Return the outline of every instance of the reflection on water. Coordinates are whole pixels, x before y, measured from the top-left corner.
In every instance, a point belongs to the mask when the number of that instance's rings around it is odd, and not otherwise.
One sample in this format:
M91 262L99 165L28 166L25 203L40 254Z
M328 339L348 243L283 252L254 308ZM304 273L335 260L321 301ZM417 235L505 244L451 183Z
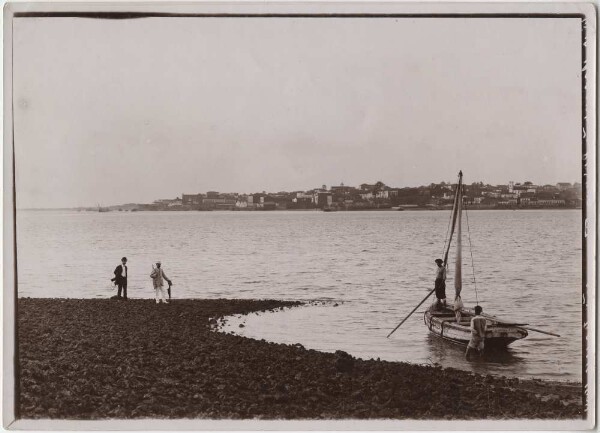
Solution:
M433 260L441 255L450 212L429 211L415 212L114 212L18 211L17 220L19 296L46 297L107 298L114 294L108 283L122 256L127 256L129 268L128 295L133 298L151 298L154 294L150 277L152 263L161 259L166 273L174 282L174 298L261 298L302 300L329 299L340 303L292 309L281 313L250 316L245 327L235 329L255 337L300 344L326 351L344 350L357 356L423 363L433 363L476 371L484 369L498 374L581 380L581 295L582 289L581 210L535 211L468 211L477 286L472 282L470 254L465 250L462 298L468 308L478 300L486 313L522 321L561 335L560 339L532 333L526 339L513 343L506 357L465 364L462 349L432 338L423 323L422 313L417 312L389 339L385 336L418 304L432 287L435 267ZM446 291L452 293L454 269L450 266Z
M527 360L517 353L514 353L513 348L509 347L505 350L485 351L482 357L474 356L470 363L472 371L483 373L489 373L491 368L496 372L505 369L508 371L522 372L526 369L523 363ZM427 342L431 355L431 359L436 363L443 365L461 366L466 363L465 358L465 347L451 343L429 333L427 337Z

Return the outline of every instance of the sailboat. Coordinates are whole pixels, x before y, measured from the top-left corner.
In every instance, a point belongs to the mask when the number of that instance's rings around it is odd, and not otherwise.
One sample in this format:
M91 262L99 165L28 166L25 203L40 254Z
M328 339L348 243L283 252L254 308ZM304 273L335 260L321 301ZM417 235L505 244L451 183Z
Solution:
M462 289L462 223L463 201L463 189L462 172L460 170L457 187L455 193L450 232L443 259L443 266L447 267L449 250L453 235L456 229L456 251L454 284L455 288L455 302L456 309L452 307L432 308L427 309L424 314L424 323L432 334L450 342L462 345L467 345L471 337L470 320L475 315L473 310L461 306L462 302L460 296ZM524 327L527 323L513 323L485 314L480 314L487 319L487 328L485 338L485 349L503 349L513 342L527 337L528 332Z

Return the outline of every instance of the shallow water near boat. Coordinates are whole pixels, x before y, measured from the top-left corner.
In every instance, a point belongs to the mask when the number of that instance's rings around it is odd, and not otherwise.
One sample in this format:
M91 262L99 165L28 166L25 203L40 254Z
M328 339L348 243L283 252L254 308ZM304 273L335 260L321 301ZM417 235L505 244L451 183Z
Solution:
M514 343L506 350L487 353L481 358L474 358L472 362L465 362L465 347L445 341L430 333L423 324L423 313L419 311L412 320L407 321L390 339L385 338L389 330L383 323L394 323L391 312L381 312L382 323L377 324L371 323L363 318L364 312L360 304L349 302L333 307L331 302L326 305L309 305L280 311L228 317L220 332L232 332L238 335L285 344L301 344L307 348L331 352L340 349L360 358L408 362L427 365L438 365L485 374L503 375L508 377L539 378L550 380L580 381L576 366L560 365L553 360L537 354L539 348L549 355L561 356L560 351L551 347L557 342L551 337L531 333L526 339ZM352 329L350 336L345 329Z
M422 312L428 301L389 339L384 338L432 288L435 266L433 259L441 256L449 212L432 211L414 212L116 212L18 211L17 221L19 297L107 298L116 293L109 288L109 280L122 255L129 258L129 297L150 299L154 294L149 276L152 263L161 259L166 273L174 281L173 294L176 298L219 298L326 299L338 302L291 309L282 312L245 316L245 327L233 326L238 334L301 345L327 351L344 350L359 357L429 363L487 373L561 380L581 380L582 362L581 303L582 285L581 210L541 211L468 211L477 290L473 284L467 229L464 230L463 297L466 306L473 306L477 299L487 313L521 321L561 335L561 339L533 333L524 340L513 343L505 355L468 364L463 361L463 349L431 336L423 324ZM453 293L452 270L450 266L446 293Z

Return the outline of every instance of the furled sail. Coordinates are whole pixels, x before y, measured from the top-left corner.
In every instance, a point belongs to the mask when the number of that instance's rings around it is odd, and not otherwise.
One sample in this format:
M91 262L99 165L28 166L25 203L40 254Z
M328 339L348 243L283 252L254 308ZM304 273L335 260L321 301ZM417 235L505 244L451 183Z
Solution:
M457 225L458 225L457 237L457 254L455 268L455 298L453 308L456 313L458 322L460 319L460 312L463 306L462 300L460 296L462 288L462 206L463 194L462 171L460 171L457 187L455 193L452 215L451 229L447 247L444 256L444 266L447 266L448 256L453 235Z
M444 267L447 266L448 256L450 247L456 224L458 208L457 203L458 203L458 199L461 183L462 185L462 170L459 173L459 179L457 187L455 193L453 205L452 216L451 227L448 239L448 243L444 255L444 264L443 262Z

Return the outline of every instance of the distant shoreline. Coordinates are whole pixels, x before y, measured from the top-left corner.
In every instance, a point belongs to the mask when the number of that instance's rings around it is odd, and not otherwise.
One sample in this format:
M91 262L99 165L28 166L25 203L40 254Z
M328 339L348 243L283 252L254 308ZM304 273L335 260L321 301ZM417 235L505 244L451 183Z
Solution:
M185 418L210 419L478 419L583 419L583 386L578 383L562 383L478 375L456 369L354 358L344 352L326 353L306 349L300 345L276 344L213 331L221 317L296 306L302 303L291 301L219 299L215 300L193 299L174 300L170 305L157 305L152 299L132 299L126 302L106 299L62 299L18 298L18 318L20 381L18 404L21 418L84 419Z
M161 212L262 212L283 212L287 211L300 212L323 212L323 209L275 209L271 210L247 209L238 209L234 210L216 209L198 210L186 209L168 210L164 209L158 210L124 210L113 209L99 213L121 212L142 212L146 213ZM330 212L362 212L383 211L388 212L421 211L450 211L451 207L446 208L407 208L400 210L385 208L348 209L334 210ZM582 210L582 207L522 207L518 208L500 207L493 208L481 207L469 207L466 209L470 211L481 210L485 211L492 210L516 210L523 211L546 210ZM16 211L73 211L89 213L98 213L98 210L91 210L75 208L23 208Z

